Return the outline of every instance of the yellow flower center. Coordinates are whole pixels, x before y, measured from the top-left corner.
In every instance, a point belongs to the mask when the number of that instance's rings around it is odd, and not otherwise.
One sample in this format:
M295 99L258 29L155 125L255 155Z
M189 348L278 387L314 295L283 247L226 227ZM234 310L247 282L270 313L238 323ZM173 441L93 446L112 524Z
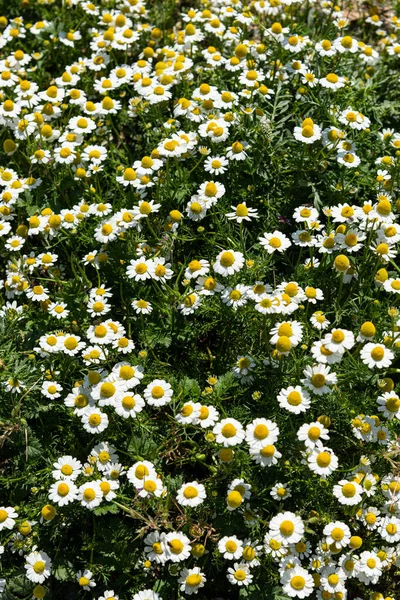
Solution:
M78 344L77 340L73 337L68 337L64 342L64 346L69 350L75 350L78 345Z
M269 245L274 248L276 249L282 246L282 244L281 240L277 237L272 237L269 241Z
M356 494L356 489L355 485L351 483L346 483L348 484L343 485L342 490L343 495L347 498L351 498L355 496Z
M258 424L255 428L253 433L255 438L259 440L262 440L266 438L269 434L269 430L267 426L263 424Z
M389 535L393 535L397 533L397 527L394 523L390 523L386 526L386 530Z
M232 491L228 494L227 499L227 501L228 505L232 508L237 508L242 504L243 500L243 498L241 494L237 491Z
M96 495L95 491L91 488L88 488L84 490L83 494L83 498L87 501L89 502L95 499Z
M100 483L100 487L104 495L106 495L110 492L111 488L110 482L104 481ZM109 600L111 599L106 599Z
M236 208L236 216L240 217L244 217L248 216L249 212L245 204L238 204Z
M326 381L326 380L325 376L321 373L316 373L318 374L314 374L311 378L311 381L312 385L316 388L321 388L325 385Z
M156 482L152 480L146 480L144 484L144 488L147 492L152 493L154 493L157 487Z
M288 403L292 406L297 406L301 404L302 400L301 394L299 392L295 391L292 391L288 394L287 399Z
M339 78L336 74L332 73L330 73L326 76L326 80L331 83L335 84L338 82Z
M373 348L371 352L371 357L372 357L374 361L379 362L384 358L384 355L385 353L383 348L378 346L378 347Z
M101 396L105 397L106 398L110 398L114 395L116 391L116 387L111 383L110 382L106 382L101 385L100 392Z
M273 445L268 445L266 446L265 446L261 449L260 454L265 458L271 458L275 453L275 446Z
M278 352L283 353L287 352L291 349L292 345L291 341L290 341L289 337L285 336L280 336L277 341L276 344L276 348Z
M151 393L153 398L158 399L162 398L164 395L164 390L162 387L162 386L157 385L152 388Z
M293 577L292 577L290 581L290 584L293 589L297 590L301 590L305 587L306 583L306 580L301 576L297 575Z
M136 402L134 398L132 396L128 395L123 397L121 402L124 409L125 408L126 410L130 410L134 408L136 404Z
M221 432L224 438L231 438L235 436L237 432L237 431L236 427L232 424L230 423L226 423L222 428Z
M171 552L174 554L180 554L184 548L184 544L178 539L172 539L174 540L170 540L168 544Z
M289 337L293 335L293 330L291 325L289 324L291 323L283 323L279 326L278 331L278 335L280 336L284 336Z
M40 561L36 561L33 565L33 570L38 574L42 574L44 571L46 566L44 561L38 560Z
M186 578L185 583L190 587L194 587L199 586L202 580L202 576L199 574L191 574Z
M231 252L227 251L222 254L222 255L220 259L222 266L226 267L226 268L231 266L234 264L235 260L234 254Z
M331 463L332 459L331 455L327 452L321 452L316 456L316 461L319 467L324 468L328 467Z
M186 486L186 487L184 490L183 494L186 499L193 499L197 497L198 495L198 490L193 486Z
M247 576L246 572L242 569L237 569L234 573L234 578L238 581L243 581L245 580Z
M95 414L90 415L89 420L89 424L93 426L98 426L101 422L101 417L100 415L95 413Z
M152 549L154 553L159 555L163 553L163 550L161 544L158 542L154 542L152 546Z
M340 541L343 539L344 535L344 533L342 529L338 528L334 528L332 531L331 536L335 541Z
M67 476L69 476L73 473L73 469L70 465L66 464L62 466L60 470L61 470L61 473Z
M69 486L65 483L61 483L60 485L59 483L57 490L59 495L63 497L67 496L69 492Z
M301 132L303 137L310 138L314 135L314 128L311 126L306 126L302 128L302 132Z
M335 586L338 584L339 580L339 576L335 573L328 575L328 581L330 585Z
M136 265L135 270L137 274L143 274L147 272L148 268L146 264L144 263L140 263Z
M280 531L284 536L288 536L292 535L295 529L294 523L292 521L286 520L281 523L280 527Z
M251 546L246 546L243 549L243 551L242 555L245 560L250 561L254 560L255 556L256 558L256 553L253 547Z
M8 517L8 512L6 510L2 509L0 509L0 523L1 523L5 522Z

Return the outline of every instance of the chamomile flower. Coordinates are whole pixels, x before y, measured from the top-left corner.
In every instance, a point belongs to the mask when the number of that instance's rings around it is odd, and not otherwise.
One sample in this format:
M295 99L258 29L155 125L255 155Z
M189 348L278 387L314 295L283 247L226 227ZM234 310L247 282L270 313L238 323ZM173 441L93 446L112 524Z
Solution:
M35 550L29 554L25 557L25 561L26 576L31 582L42 584L49 576L50 578L52 562L49 556L44 552Z
M286 251L291 245L290 240L283 234L276 230L271 233L267 233L263 234L263 236L258 239L260 243L268 253L268 254L272 254L276 251L282 253Z
M392 351L382 344L367 343L360 351L360 357L363 363L367 365L370 369L377 368L386 368L390 366L394 358L394 354Z
M126 419L129 418L136 418L137 414L143 410L145 403L142 397L138 394L134 394L127 392L122 394L115 400L114 405L115 410L118 415Z
M93 573L89 570L85 569L84 571L78 571L76 575L77 582L82 589L88 591L92 588L96 586L96 582L93 579Z
M332 473L338 468L338 459L332 450L326 447L322 446L316 446L307 456L307 462L310 470L318 475L323 479L327 477Z
M343 548L347 546L350 541L351 533L349 528L344 522L335 521L327 525L326 525L323 531L323 535L327 538L326 539L329 545L334 544L339 548Z
M258 210L248 207L247 206L245 201L240 203L236 206L231 206L232 212L226 213L226 217L230 220L234 220L240 224L244 221L248 221L250 222L252 218L258 218Z
M359 560L357 567L356 575L358 579L367 585L376 584L381 576L383 567L381 561L379 557L376 553L367 551L363 551L360 555Z
M226 447L235 446L241 443L245 437L245 432L240 422L235 419L230 418L226 418L218 422L213 428L213 432L216 437L216 443L222 444Z
M253 576L250 572L249 566L244 563L235 563L233 568L228 568L227 575L228 581L233 585L243 586L246 587L250 585L253 579Z
M203 503L206 498L206 494L205 487L201 484L196 481L194 481L183 485L177 492L177 501L181 506L196 507Z
M172 386L164 380L155 379L146 387L143 394L145 399L150 406L154 406L159 407L163 406L171 401L173 394Z
M213 175L220 175L227 171L229 162L225 157L219 156L210 156L205 159L204 166L205 171L210 173Z
M166 549L167 553L168 559L173 562L180 562L186 560L190 555L191 547L189 538L181 532L172 532L167 533L164 539L165 540L164 545Z
M199 411L198 424L203 428L213 427L218 420L219 419L219 415L218 411L214 407L210 405L206 406L207 405L201 405Z
M309 118L305 119L300 127L294 127L294 136L296 140L307 144L311 144L321 139L321 130L319 126L314 123L312 119Z
M103 496L102 490L98 481L88 481L80 486L78 492L78 499L85 508L92 510L102 502Z
M331 392L330 386L331 386L337 383L337 378L336 374L330 372L330 367L322 364L319 365L307 366L303 372L306 378L301 380L301 383L311 390L314 394L319 395L327 394Z
M292 598L304 598L310 596L313 592L315 584L313 578L310 573L299 565L297 565L284 572L281 578L281 582L282 588L285 594Z
M206 581L206 577L199 567L195 567L190 569L185 568L181 571L180 576L178 582L180 585L180 590L188 595L197 594L200 588L204 587Z
M135 594L132 598L132 600L162 600L160 595L156 592L149 589L145 589L145 590L139 592Z
M107 414L98 409L94 407L87 407L81 417L83 428L89 433L93 434L100 433L108 427L109 421Z
M378 407L378 411L382 413L384 417L390 420L394 418L400 419L400 397L396 393L392 392L384 392L382 395L378 396L377 401Z
M44 381L41 388L41 392L44 396L48 398L53 399L57 398L61 396L61 391L63 390L62 386L58 383L53 381Z
M325 335L322 341L324 345L329 351L339 353L343 353L347 350L349 350L353 347L355 343L354 336L352 332L344 329L333 329L330 333Z
M400 519L395 516L387 516L382 518L378 531L383 540L389 543L399 542L400 538Z
M264 467L272 466L277 464L278 461L283 455L279 452L274 444L269 444L260 449L256 447L250 447L249 452L252 459L258 464Z
M322 440L329 440L329 430L323 426L320 422L316 421L311 423L304 423L299 429L297 433L297 438L305 444L306 448L313 449L320 445Z
M243 550L243 542L234 535L232 536L225 536L219 540L218 545L218 549L220 553L225 559L230 560L236 560L241 558Z
M10 530L14 527L15 523L15 519L18 517L18 513L11 507L6 507L2 506L0 509L0 532L4 529L8 529Z
M362 501L362 496L363 490L362 486L354 481L341 480L338 484L333 487L333 494L338 500L341 504L351 506L358 504Z
M295 414L300 414L301 412L305 412L309 409L311 405L311 401L309 393L305 389L300 386L290 386L287 388L283 389L282 388L277 397L278 402L281 408L283 408Z
M56 462L52 463L54 468L52 475L56 480L66 480L75 481L82 472L82 465L80 461L69 455L60 457Z
M57 481L50 486L49 493L49 498L51 502L56 504L60 506L64 506L76 500L78 496L78 489L71 479L64 478Z
M285 545L296 543L303 537L304 531L304 524L301 518L296 515L293 512L287 511L286 512L280 513L272 518L269 525L270 535L275 539L281 542Z
M191 401L186 401L180 410L175 416L176 420L180 423L184 425L191 424L197 424L200 416L201 407L200 403L195 403Z
M67 307L67 304L64 302L53 302L49 304L48 308L49 314L59 320L62 319L67 318L70 312Z
M119 596L115 594L114 590L106 590L102 593L104 594L97 599L99 600L119 600Z
M270 492L270 494L274 499L278 501L282 501L292 496L290 487L286 486L287 485L280 483L276 483L273 487Z

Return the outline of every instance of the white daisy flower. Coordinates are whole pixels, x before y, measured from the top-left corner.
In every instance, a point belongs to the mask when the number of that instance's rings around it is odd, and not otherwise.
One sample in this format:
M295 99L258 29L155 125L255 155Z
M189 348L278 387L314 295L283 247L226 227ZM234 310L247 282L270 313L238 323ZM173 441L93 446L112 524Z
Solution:
M287 511L286 512L280 513L272 518L269 525L269 532L272 537L286 545L299 542L304 535L304 524L301 518L291 512Z
M354 481L342 480L338 482L338 484L333 487L333 494L338 500L341 504L351 506L358 504L363 501L362 500L363 487Z
M332 473L338 468L338 460L336 456L332 450L326 447L318 446L307 455L307 462L310 469L312 471L324 479Z
M76 486L71 479L63 479L58 481L57 481L50 486L49 493L49 499L60 506L64 506L76 500L78 496L78 490Z
M78 492L78 499L81 503L82 506L91 510L97 506L101 503L103 498L103 494L100 486L98 481L88 481L80 486Z
M240 271L244 264L244 257L242 253L237 251L231 250L223 251L218 254L213 265L214 271L224 277L232 275L236 272Z
M285 594L292 598L304 598L310 596L313 592L315 584L314 585L314 580L310 573L299 565L297 565L292 568L284 572L281 578L281 582L282 588Z
M201 484L196 481L192 481L181 486L177 492L177 502L182 506L196 507L204 502L206 498L206 494L205 487Z
M54 468L52 475L56 480L66 480L75 481L82 471L82 465L80 461L69 455L60 457L56 462L52 463Z
M145 389L143 395L149 405L159 407L163 406L171 401L173 394L172 386L164 380L154 379Z
M265 233L259 239L260 244L267 250L268 254L271 254L277 251L281 253L285 252L291 245L291 243L287 236L276 230L271 233Z
M321 440L329 440L329 430L324 427L320 422L316 421L311 423L305 423L298 429L297 436L300 441L304 442L306 448L313 450L316 447L321 444Z
M360 357L363 363L367 365L369 368L373 369L374 367L378 368L386 368L390 366L394 358L394 354L392 351L382 344L367 343L360 351Z
M231 418L227 418L223 419L214 426L213 432L216 437L216 443L222 444L226 447L233 446L237 445L241 443L245 437L245 433L242 426L240 422Z
M307 366L303 372L306 378L301 380L301 383L311 390L315 395L321 395L331 393L330 387L328 387L337 383L337 378L336 374L330 372L330 367L322 364L319 365Z
M52 562L49 556L44 552L35 550L29 554L25 557L25 561L26 577L31 581L35 583L42 584L49 576L50 578Z
M18 513L11 507L6 507L2 506L0 509L0 532L4 529L10 529L10 530L14 527L15 523L15 519L18 517Z

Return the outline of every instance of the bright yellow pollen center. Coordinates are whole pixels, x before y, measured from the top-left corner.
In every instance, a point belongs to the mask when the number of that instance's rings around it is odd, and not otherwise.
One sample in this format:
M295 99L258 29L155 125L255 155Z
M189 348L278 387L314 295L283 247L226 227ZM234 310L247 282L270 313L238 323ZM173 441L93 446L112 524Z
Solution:
M317 455L316 460L317 463L319 467L324 468L328 467L331 463L332 459L331 455L327 452L322 452Z

